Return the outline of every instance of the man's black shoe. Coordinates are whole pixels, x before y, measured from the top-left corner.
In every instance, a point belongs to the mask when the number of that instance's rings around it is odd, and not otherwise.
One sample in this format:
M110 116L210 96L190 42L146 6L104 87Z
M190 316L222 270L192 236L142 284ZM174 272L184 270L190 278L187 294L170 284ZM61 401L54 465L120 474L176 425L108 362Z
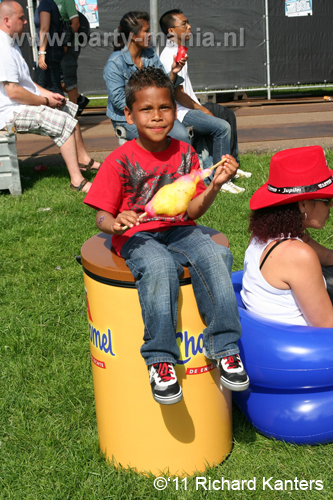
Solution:
M90 101L87 97L81 94L77 100L78 110L77 112L77 116L80 116Z

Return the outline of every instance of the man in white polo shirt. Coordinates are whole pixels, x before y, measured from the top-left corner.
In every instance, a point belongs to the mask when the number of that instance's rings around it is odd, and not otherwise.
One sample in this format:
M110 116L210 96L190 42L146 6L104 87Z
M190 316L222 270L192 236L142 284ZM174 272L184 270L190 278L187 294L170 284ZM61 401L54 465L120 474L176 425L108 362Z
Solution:
M71 181L70 188L77 191L89 192L91 184L82 175L81 170L95 170L99 169L99 164L90 158L84 146L78 123L75 117L78 106L70 102L64 102L62 95L48 91L37 85L31 79L28 67L17 44L14 40L14 36L20 37L23 33L27 22L21 5L15 1L5 0L0 3L0 51L1 55L0 74L0 129L4 128L7 122L12 122L19 133L35 133L51 137L58 146L68 169Z

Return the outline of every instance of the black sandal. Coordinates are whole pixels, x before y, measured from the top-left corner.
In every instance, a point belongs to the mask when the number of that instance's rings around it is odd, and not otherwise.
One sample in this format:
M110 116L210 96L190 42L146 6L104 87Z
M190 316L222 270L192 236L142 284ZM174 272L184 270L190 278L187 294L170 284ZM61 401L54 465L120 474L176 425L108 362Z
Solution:
M73 191L81 192L83 188L87 183L89 181L86 179L84 179L80 184L79 186L76 186L71 183L70 185L70 189L75 190Z
M95 160L91 158L88 164L87 165L80 163L79 162L79 166L82 171L86 171L97 172L99 170L100 166L97 168L92 168L92 167L95 162Z

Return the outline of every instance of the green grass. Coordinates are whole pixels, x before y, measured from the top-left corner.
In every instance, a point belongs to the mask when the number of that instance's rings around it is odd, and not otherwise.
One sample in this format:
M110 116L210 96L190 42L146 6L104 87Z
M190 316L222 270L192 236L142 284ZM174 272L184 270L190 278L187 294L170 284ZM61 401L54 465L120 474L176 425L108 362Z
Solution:
M333 86L331 85L324 86L316 85L317 86L312 85L311 87L291 85L286 85L280 87L284 87L282 88L272 86L271 91L271 95L272 99L276 98L291 97L297 98L298 97L319 97L327 95L332 95L333 91ZM248 91L248 97L260 97L267 98L267 91L258 90Z
M301 499L305 498L324 499L333 498L332 461L333 444L318 446L298 446L267 439L255 431L234 406L234 446L231 454L225 462L201 475L215 479L243 480L257 478L257 489L253 491L195 491L195 478L188 478L186 492L181 481L177 492L175 482L170 482L166 491L159 492L153 488L153 477L141 476L130 470L118 470L106 463L99 451L89 350L88 331L82 269L75 260L83 243L96 232L93 211L82 204L83 195L69 191L69 180L65 166L48 167L46 172L35 173L32 166L26 165L21 169L24 194L16 198L3 191L0 195L2 234L0 281L0 295L2 326L0 345L1 372L0 403L0 500L49 500L164 499L168 500L224 498L229 499ZM239 195L219 194L213 206L200 222L223 231L228 236L234 257L234 270L241 269L248 238L247 229L248 203L251 195L267 178L270 155L246 155L241 158L242 169L253 172L252 178L236 181L247 190ZM262 491L262 477L282 480L305 479L323 480L323 491ZM325 229L316 235L320 242L332 247L332 222L328 221ZM328 160L333 165L333 152L327 151Z
M107 98L100 98L98 99L91 99L89 103L88 104L87 108L92 107L106 107L107 105ZM90 96L87 97L90 98Z

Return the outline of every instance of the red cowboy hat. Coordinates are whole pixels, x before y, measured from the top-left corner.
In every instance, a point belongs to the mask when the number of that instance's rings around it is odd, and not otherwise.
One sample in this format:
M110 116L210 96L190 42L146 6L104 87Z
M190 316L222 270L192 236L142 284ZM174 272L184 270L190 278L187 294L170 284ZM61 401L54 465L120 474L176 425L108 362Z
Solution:
M250 203L251 210L255 210L266 207L291 203L305 199L326 198L333 198L333 171L328 167L323 149L319 146L310 146L290 149L279 152L272 156L270 164L269 177L268 181L255 192L251 198Z

